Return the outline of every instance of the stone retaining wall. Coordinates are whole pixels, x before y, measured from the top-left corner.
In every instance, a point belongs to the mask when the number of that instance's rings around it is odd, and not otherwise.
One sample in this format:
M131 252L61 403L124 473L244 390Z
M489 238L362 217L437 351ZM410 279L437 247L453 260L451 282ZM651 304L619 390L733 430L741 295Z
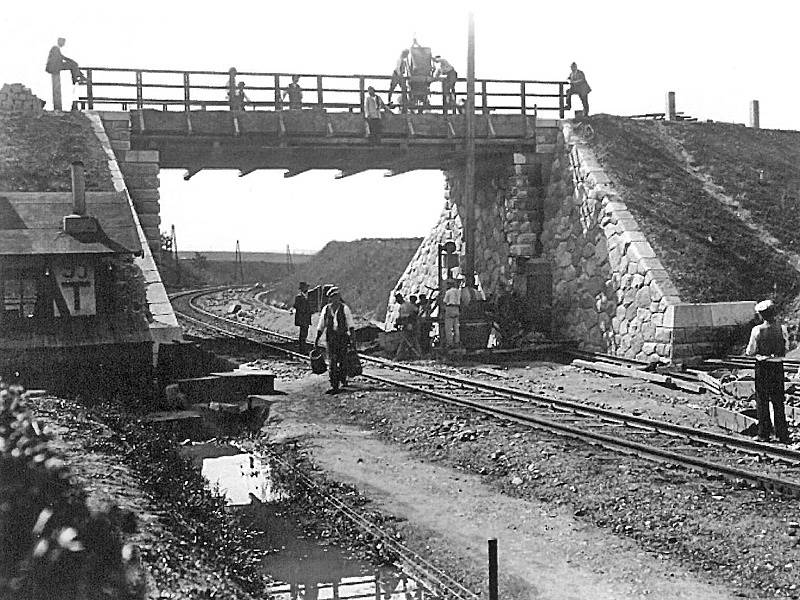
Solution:
M672 343L669 332L663 325L666 308L680 302L677 290L630 212L611 184L588 145L566 125L563 132L570 149L559 143L552 166L546 207L558 207L552 217L545 222L542 240L545 255L553 265L553 278L554 329L562 335L581 340L585 348L644 361L669 361L672 355Z
M505 161L483 169L476 174L475 229L476 251L475 258L476 280L480 291L488 298L493 297L502 287L515 285L516 262L540 256L541 251L540 236L542 229L544 195L541 164L536 155L509 154ZM445 172L445 205L438 221L422 243L390 295L386 321L388 327L396 320L397 309L393 296L397 290L405 296L422 293L431 294L438 288L437 261L438 245L450 240L456 242L457 252L463 262L462 216L464 201L464 171L459 169ZM452 274L458 276L462 271L457 267Z
M149 227L149 235L146 234L133 198L134 192L129 191L127 184L129 177L125 177L117 161L118 153L127 157L130 152L128 113L108 113L88 112L87 116L91 120L93 130L106 154L114 188L117 192L126 192L142 246L142 256L134 258L134 263L141 271L145 284L148 309L152 317L150 324L150 331L156 343L167 343L182 339L182 332L161 279L154 257L152 247L160 248L160 244L154 244L153 235L158 235L158 228ZM132 159L143 158L145 164L149 164L154 157L157 161L157 153L146 152L142 153L135 152L131 154ZM113 136L107 135L107 126ZM127 140L125 132L128 127ZM131 160L132 165L137 160Z
M130 144L130 115L126 112L99 112L102 122L126 185L152 252L155 257L160 256L160 226L159 157L158 151L132 151Z

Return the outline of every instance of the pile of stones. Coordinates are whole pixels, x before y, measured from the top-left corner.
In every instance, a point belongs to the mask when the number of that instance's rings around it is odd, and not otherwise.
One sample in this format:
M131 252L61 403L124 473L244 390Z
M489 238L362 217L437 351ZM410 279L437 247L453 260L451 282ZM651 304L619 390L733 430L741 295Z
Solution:
M0 113L23 116L39 116L43 114L45 102L34 95L29 88L20 83L14 83L12 84L4 84L0 91Z

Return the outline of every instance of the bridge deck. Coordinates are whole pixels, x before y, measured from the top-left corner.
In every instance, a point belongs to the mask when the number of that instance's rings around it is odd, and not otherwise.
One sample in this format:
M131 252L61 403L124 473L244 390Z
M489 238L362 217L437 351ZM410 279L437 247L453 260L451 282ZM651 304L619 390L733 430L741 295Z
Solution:
M366 122L361 114L318 110L238 111L198 111L176 112L149 110L131 111L131 146L135 149L160 150L160 163L163 168L185 168L194 171L205 168L235 168L246 170L273 168L300 171L315 168L341 169L355 172L368 169L391 169L401 172L417 169L442 169L463 159L466 118L462 115L422 114L387 114L382 121L383 129L379 144L369 139ZM558 122L520 114L478 114L476 118L476 149L479 159L517 151L551 153L558 129Z

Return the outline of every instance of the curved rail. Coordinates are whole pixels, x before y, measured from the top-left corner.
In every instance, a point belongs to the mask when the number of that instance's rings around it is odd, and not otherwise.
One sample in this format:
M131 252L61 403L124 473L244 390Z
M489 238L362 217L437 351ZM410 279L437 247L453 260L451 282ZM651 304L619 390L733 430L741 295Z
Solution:
M781 463L782 468L800 469L800 452L790 448L780 447L735 436L716 433L601 408L568 399L550 397L524 390L435 371L362 354L361 358L383 369L426 377L425 381L410 381L368 373L363 376L374 381L430 396L456 406L464 407L517 423L542 429L617 451L653 460L681 465L705 473L716 473L729 479L746 481L761 488L800 498L800 481L737 467L743 454ZM255 334L293 342L295 338L216 315L197 306L192 297L189 302L191 309L225 327L179 313L184 318L230 336L230 330L238 328L249 333L244 338L302 360L308 360L306 356L283 347L251 338ZM613 435L594 430L598 424L624 427L628 438L638 435L648 440L626 439L616 430ZM687 450L717 454L734 465L726 464L687 453ZM671 444L688 442L691 447L672 448ZM658 438L660 445L652 444L651 437ZM575 425L575 420L584 422L584 426Z

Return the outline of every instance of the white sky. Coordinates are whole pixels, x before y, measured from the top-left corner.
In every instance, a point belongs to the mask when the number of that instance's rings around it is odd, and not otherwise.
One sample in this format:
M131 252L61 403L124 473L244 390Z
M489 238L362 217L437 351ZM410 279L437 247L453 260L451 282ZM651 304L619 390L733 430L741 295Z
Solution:
M751 99L760 99L762 128L800 129L800 113L794 105L800 86L796 72L797 38L800 3L774 0L713 2L676 0L669 2L575 0L570 2L440 1L388 3L342 0L281 2L240 0L230 3L173 0L124 2L106 0L17 2L6 0L0 10L0 83L23 82L43 99L49 99L49 80L43 69L48 51L59 35L68 38L63 52L83 65L140 68L259 71L390 74L400 49L408 46L413 35L452 62L461 75L466 75L466 13L472 5L476 21L476 76L490 78L565 79L572 59L584 70L592 88L591 111L626 114L663 111L665 91L676 91L678 110L702 118L746 123ZM279 171L261 171L239 179L235 171L205 171L184 183L180 172L164 172L161 177L162 230L176 224L181 249L233 250L237 238L245 250L317 250L330 239L426 235L442 206L443 178L438 172L419 172L386 179L377 171L334 181L332 171L311 172L286 180Z

